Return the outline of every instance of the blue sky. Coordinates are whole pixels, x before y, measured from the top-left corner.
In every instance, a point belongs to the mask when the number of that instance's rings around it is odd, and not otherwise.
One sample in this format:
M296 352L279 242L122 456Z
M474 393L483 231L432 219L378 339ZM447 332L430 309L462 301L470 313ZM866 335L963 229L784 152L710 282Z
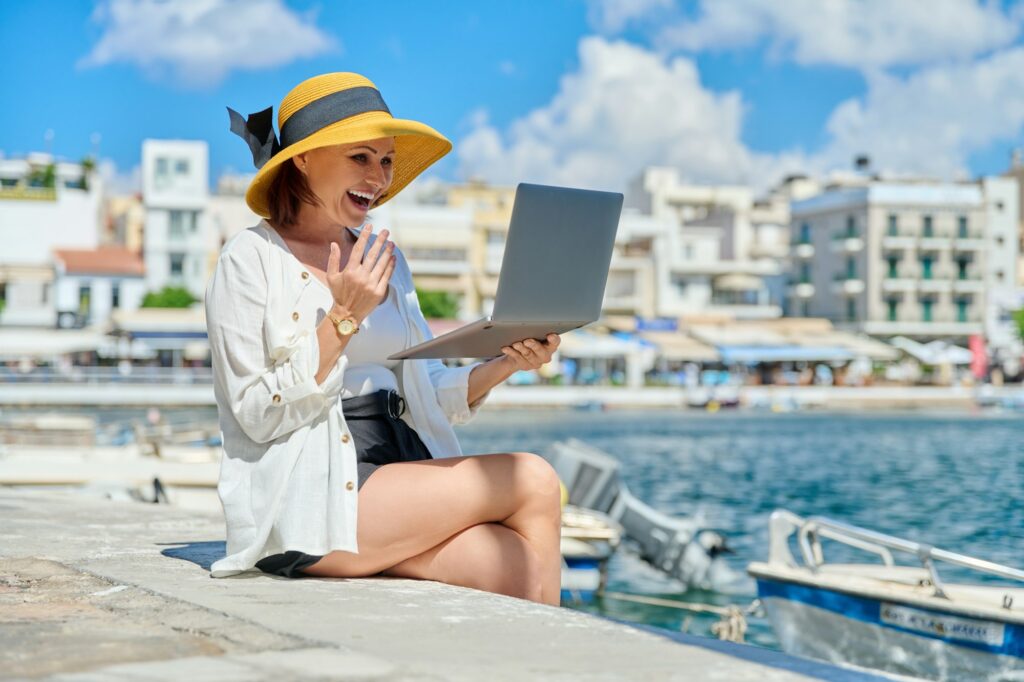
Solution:
M880 170L955 178L1003 171L1024 127L1024 13L1018 3L947 0L892 2L877 0L731 0L727 2L652 0L574 0L432 3L395 0L383 12L375 4L294 0L108 0L33 1L0 3L0 42L6 49L0 68L0 148L8 157L43 149L46 130L54 130L53 151L74 161L91 152L93 133L100 134L99 153L120 183L128 185L145 137L205 139L210 145L211 179L228 170L250 172L252 159L242 141L227 132L226 105L246 113L277 104L289 88L305 78L327 71L358 71L375 81L395 115L426 121L452 139L457 149L431 171L447 181L477 176L496 182L527 180L616 188L647 164L672 165L693 182L742 182L763 188L788 171L820 173L848 166L853 153L868 152Z

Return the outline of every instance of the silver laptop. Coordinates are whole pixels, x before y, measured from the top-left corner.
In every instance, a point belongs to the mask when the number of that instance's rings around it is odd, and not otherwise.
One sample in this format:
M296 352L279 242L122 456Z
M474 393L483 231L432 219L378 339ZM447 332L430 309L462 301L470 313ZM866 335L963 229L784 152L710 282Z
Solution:
M600 316L612 253L623 201L623 194L528 184L517 187L493 310L490 316L393 355L388 359L457 358L488 358L500 356L502 347L529 338L544 340L549 333L560 334L596 321Z

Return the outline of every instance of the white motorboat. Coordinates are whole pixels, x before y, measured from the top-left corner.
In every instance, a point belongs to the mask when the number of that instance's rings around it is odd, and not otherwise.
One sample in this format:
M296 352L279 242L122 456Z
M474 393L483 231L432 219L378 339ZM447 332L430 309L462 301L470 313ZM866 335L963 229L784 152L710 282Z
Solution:
M623 528L604 513L567 504L562 509L561 550L563 561L561 597L563 603L590 603L598 593L604 590L607 580L608 563L620 544Z
M782 509L771 514L769 562L751 564L748 568L780 644L787 653L944 681L1024 681L1024 571L819 517L804 518ZM875 555L881 563L841 564L825 562L822 538ZM938 576L937 561L984 575L990 583L947 583ZM898 565L892 554L913 556L917 565ZM796 559L790 545L794 540L798 549Z

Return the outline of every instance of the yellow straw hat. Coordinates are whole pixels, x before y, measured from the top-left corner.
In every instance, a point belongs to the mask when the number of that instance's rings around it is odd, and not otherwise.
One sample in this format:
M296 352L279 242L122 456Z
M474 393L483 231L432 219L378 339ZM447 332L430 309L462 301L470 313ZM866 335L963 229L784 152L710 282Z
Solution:
M230 129L248 143L258 170L246 193L246 202L255 213L265 218L270 217L267 192L281 165L298 154L322 147L388 137L395 138L392 185L373 203L374 208L392 198L424 170L452 149L451 142L429 126L415 121L393 118L374 83L359 74L340 72L324 74L305 80L289 92L281 102L278 115L279 142L274 132L272 122L272 107L244 118L229 107Z

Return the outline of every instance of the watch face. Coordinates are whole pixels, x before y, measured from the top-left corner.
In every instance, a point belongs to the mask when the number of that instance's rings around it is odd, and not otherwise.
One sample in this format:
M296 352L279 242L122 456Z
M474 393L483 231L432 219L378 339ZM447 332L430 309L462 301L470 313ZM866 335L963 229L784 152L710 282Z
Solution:
M348 335L352 334L355 328L354 324L351 320L347 319L341 319L337 324L337 328L339 332L344 335Z

